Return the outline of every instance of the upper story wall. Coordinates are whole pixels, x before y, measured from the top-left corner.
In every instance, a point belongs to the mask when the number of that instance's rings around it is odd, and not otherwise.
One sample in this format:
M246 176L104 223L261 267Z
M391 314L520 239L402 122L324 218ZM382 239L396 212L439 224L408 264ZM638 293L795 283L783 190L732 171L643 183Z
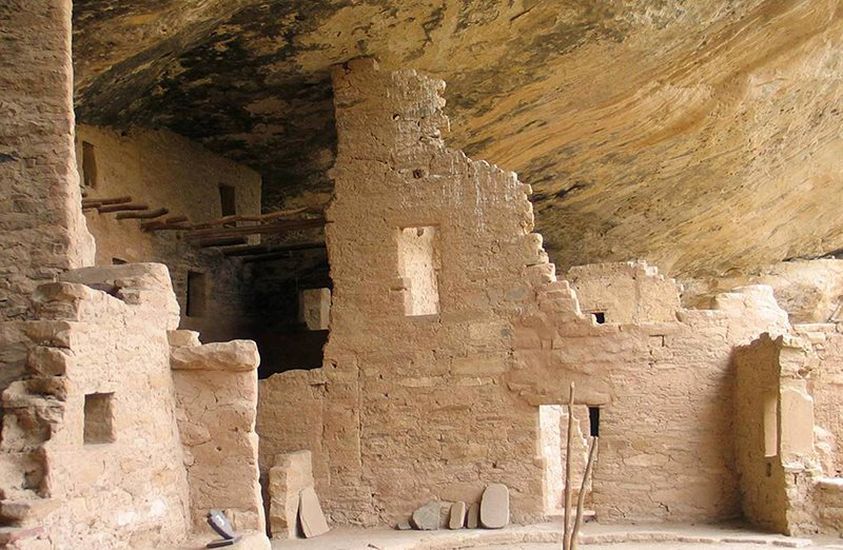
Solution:
M260 215L261 177L254 170L221 157L185 138L166 130L133 129L123 132L109 128L81 125L77 129L76 152L84 188L89 198L132 196L133 202L146 204L152 209L163 207L169 210L168 216L187 216L191 222L198 223L210 221L223 215L220 185L234 187L237 215ZM140 231L139 220L116 220L113 214L98 214L94 211L85 211L97 243L97 264L111 264L113 256L132 261L146 260L158 254L164 234ZM87 159L93 153L94 160Z
M0 3L0 320L31 317L31 294L38 284L51 280L61 271L93 263L93 241L87 232L81 212L80 197L74 159L71 42L71 0L10 0Z
M233 187L237 214L250 215L260 214L261 176L251 169L216 155L183 137L165 130L133 129L123 133L114 129L80 125L76 145L81 176L87 183L84 187L89 198L132 197L132 202L146 204L152 209L168 208L168 216L187 216L192 223L208 222L223 215L220 185ZM116 261L139 262L160 262L168 266L181 310L181 327L200 331L205 342L244 337L249 334L247 315L251 295L241 263L226 258L217 250L201 247L175 231L144 232L138 219L117 220L115 213L103 213L91 208L85 211L88 225L96 240L96 265L109 265ZM189 272L202 274L202 283L193 286L194 304L202 302L202 307L189 312L187 305L190 288Z
M680 307L679 288L674 280L659 274L657 268L642 261L595 264L571 267L566 276L576 291L582 311L594 315L598 322L617 323L625 323L666 322L675 320Z

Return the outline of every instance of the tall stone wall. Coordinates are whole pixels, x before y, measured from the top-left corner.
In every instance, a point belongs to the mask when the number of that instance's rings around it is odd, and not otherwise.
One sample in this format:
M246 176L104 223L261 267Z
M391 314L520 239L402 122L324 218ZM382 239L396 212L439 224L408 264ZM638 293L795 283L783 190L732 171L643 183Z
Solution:
M449 124L442 112L441 83L413 71L380 72L371 60L357 60L334 70L339 149L333 172L337 193L328 211L327 240L334 288L329 341L321 371L282 373L262 382L257 431L273 451L261 459L265 471L274 453L307 449L313 452L314 474L330 516L337 522L387 522L402 518L429 498L476 501L487 482L503 482L511 488L513 519L526 522L545 517L546 466L540 445L539 406L566 403L569 381L578 383L578 404L600 408L600 443L592 487L593 504L600 520L713 520L740 515L740 503L734 462L731 352L735 345L748 343L761 332L784 333L790 326L768 287L750 287L718 297L711 312L678 309L678 288L646 265L630 270L613 270L605 266L583 270L578 282L593 289L594 300L616 288L634 289L614 298L627 310L645 313L600 325L582 312L576 294L567 281L557 281L534 227L528 189L511 174L445 147L441 136ZM306 403L308 423L322 424L316 447L301 427L270 421L280 407L291 407Z
M335 68L333 79L339 140L337 161L331 172L336 185L335 197L328 211L327 240L334 290L329 341L325 351L326 362L337 372L350 375L357 386L359 421L342 432L349 462L341 467L330 449L331 484L357 475L381 521L400 517L431 498L477 501L486 483L501 481L510 486L516 518L524 520L542 514L541 489L543 472L537 462L538 412L501 388L500 377L511 365L512 330L510 321L532 296L526 266L547 263L539 236L531 234L533 219L527 191L514 175L445 147L441 134L449 129L441 95L445 84L413 71L381 73L370 59Z
M81 213L80 195L74 157L74 122L72 92L71 29L71 0L10 0L0 4L0 320L31 317L30 298L38 283L53 280L58 272L93 263L93 244Z
M255 171L212 153L196 143L169 131L135 128L122 132L108 128L80 125L77 130L76 150L88 198L131 197L134 202L148 205L151 209L168 208L168 216L187 216L194 224L221 218L222 208L219 185L233 187L237 214L258 215L261 208L261 177ZM118 220L115 213L99 213L94 209L85 210L85 218L97 242L96 265L110 265L114 261L163 263L168 266L181 308L181 328L201 331L204 341L216 341L246 337L250 331L248 314L251 291L248 284L248 276L240 262L226 258L217 250L199 247L199 243L188 241L175 231L145 232L140 227L145 220L130 219ZM203 312L187 315L188 271L205 274ZM84 155L93 156L93 160L82 161ZM93 181L94 164L96 176Z

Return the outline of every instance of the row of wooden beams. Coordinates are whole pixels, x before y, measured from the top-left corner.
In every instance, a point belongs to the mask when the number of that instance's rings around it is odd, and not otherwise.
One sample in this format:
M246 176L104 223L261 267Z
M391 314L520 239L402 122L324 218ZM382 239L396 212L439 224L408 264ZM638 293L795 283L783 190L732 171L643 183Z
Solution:
M325 223L324 217L316 218L280 220L267 224L222 228L193 230L186 237L191 240L219 238L238 236L265 234L275 234L304 229L323 227Z
M295 243L283 245L268 246L266 245L252 245L241 247L227 249L222 252L227 256L233 257L246 256L255 256L267 254L282 253L287 253L293 251L320 249L325 249L327 245L323 242L307 242L305 243Z
M126 212L126 211L117 213L116 219L151 219L158 218L167 214L169 210L165 208L160 208L148 211Z
M305 207L287 210L276 211L265 214L255 215L235 215L227 216L207 222L199 223L191 225L192 230L206 229L241 222L253 222L257 223L270 221L291 216L310 213L315 214L321 214L324 210L323 206L317 207Z

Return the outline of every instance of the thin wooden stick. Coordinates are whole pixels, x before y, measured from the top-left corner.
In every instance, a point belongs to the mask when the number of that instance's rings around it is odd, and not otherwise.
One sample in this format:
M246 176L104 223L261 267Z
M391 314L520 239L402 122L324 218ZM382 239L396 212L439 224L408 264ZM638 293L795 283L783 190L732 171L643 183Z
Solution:
M582 482L577 504L576 516L573 530L571 534L570 545L570 550L576 550L578 542L578 535L582 521L584 501L587 482L591 473L593 465L595 451L599 437L595 436L591 440L586 467Z
M568 405L568 423L566 453L565 483L564 496L564 518L563 541L563 550L570 550L570 542L569 535L570 531L571 501L572 496L571 491L572 455L573 437L574 422L573 409L575 394L575 384L571 381Z
M94 208L106 205L110 205L128 203L132 201L132 196L121 196L123 197L107 198L82 198L82 208Z
M169 211L165 208L160 208L148 211L128 212L118 212L115 219L154 219L166 215Z
M108 213L124 211L131 211L148 210L149 206L145 204L129 203L124 204L120 204L101 206L97 207L98 213Z

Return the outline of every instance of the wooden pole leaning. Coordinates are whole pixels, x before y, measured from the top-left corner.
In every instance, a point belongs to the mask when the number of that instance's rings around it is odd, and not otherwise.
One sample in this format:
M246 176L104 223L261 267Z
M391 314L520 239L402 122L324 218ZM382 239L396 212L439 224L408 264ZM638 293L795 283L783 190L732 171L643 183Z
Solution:
M566 448L565 484L564 493L564 521L562 550L570 550L570 524L572 500L571 486L572 476L572 462L571 458L572 452L574 423L573 408L575 396L575 384L571 381L570 388L568 406L568 422Z

